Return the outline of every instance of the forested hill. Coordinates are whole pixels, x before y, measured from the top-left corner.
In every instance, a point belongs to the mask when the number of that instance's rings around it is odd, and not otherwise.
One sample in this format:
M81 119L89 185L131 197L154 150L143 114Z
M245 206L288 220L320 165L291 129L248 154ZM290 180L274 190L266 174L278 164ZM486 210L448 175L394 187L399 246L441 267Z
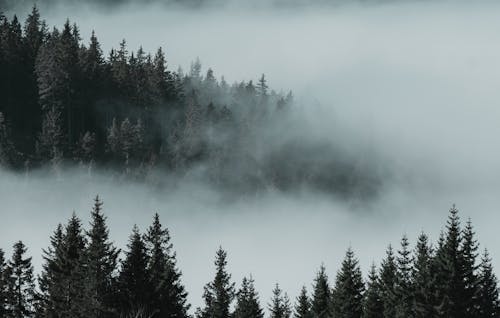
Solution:
M267 303L268 315L264 314L264 300L260 300L251 275L243 279L238 290L227 268L230 259L226 251L219 247L215 260L215 276L204 288L203 305L195 310L195 318L342 318L446 317L461 318L489 318L500 317L497 280L487 249L479 256L479 247L471 221L461 224L457 209L452 207L446 226L437 244L432 245L427 235L422 232L413 248L405 235L396 251L390 245L379 267L373 265L365 279L353 250L349 248L334 279L329 279L326 268L321 266L309 292L305 285L297 298L291 300L278 284L274 285L273 296ZM134 225L127 247L122 254L112 242L100 199L96 198L91 214L90 229L85 230L80 219L74 214L66 223L57 227L44 254L43 270L36 280L28 250L22 241L15 242L10 260L0 248L0 317L11 318L54 317L117 318L121 317L152 318L169 317L190 318L188 297L172 244L169 230L161 224L158 214L154 216L151 226L143 233ZM275 282L266 282L269 289Z
M267 188L287 189L304 185L339 194L371 194L375 192L379 182L375 172L358 164L358 158L349 157L321 138L308 137L305 121L297 114L292 92L279 93L269 88L267 78L262 74L255 81L228 83L222 77L217 79L212 69L203 71L199 60L194 61L186 72L167 68L167 58L161 48L152 55L141 48L133 52L128 49L125 39L107 54L102 52L97 36L93 33L88 43L82 40L77 25L67 21L62 28L48 28L35 6L23 25L16 16L0 16L0 166L28 173L36 168L47 167L56 174L66 167L79 167L91 175L95 167L111 171L116 175L142 180L154 180L157 171L166 171L177 176L194 175L207 182L233 189L253 190Z

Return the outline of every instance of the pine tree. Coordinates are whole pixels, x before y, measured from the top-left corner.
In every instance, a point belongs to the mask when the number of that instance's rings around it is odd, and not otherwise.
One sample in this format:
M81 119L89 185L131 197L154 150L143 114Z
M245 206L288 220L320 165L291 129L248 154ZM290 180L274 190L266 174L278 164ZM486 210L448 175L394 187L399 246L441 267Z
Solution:
M271 301L268 305L268 307L270 314L270 318L289 318L292 313L290 302L288 297L286 293L283 294L282 290L280 288L278 283L273 290L273 295Z
M328 282L328 278L325 267L322 265L316 276L315 281L313 288L313 292L311 304L311 311L314 318L325 318L330 317L330 306L331 294L330 287Z
M345 257L340 270L337 275L335 286L332 297L333 316L337 318L361 318L363 311L363 294L365 286L364 285L361 272L358 261L355 257L353 250L349 248L346 253Z
M10 167L14 166L17 158L17 152L13 143L11 135L10 130L7 124L4 116L2 112L0 112L0 167Z
M247 278L245 277L243 278L242 285L236 295L236 304L235 309L233 315L234 318L263 318L264 314L262 309L260 306L257 292L255 290L253 277Z
M43 256L44 262L42 266L42 272L38 279L38 283L40 291L38 295L37 317L49 318L50 317L59 317L57 310L57 304L61 301L58 288L61 288L61 277L57 261L61 259L61 254L63 250L62 246L64 238L63 228L61 224L59 224L50 239L51 244L48 249L43 250Z
M466 310L466 304L467 300L464 299L465 291L464 260L461 252L462 234L460 226L460 221L457 208L453 204L448 219L446 229L446 233L443 244L437 249L434 261L434 277L436 289L436 307L438 314L447 317L464 317L467 315Z
M413 316L420 318L430 317L434 315L433 300L433 284L431 268L432 256L432 250L429 244L428 236L424 233L421 233L418 238L415 253L411 279L413 287L414 295Z
M88 244L85 250L85 295L85 309L90 317L110 317L113 311L113 301L115 294L114 288L115 277L115 273L117 266L117 259L119 252L109 240L109 231L106 224L106 218L102 212L102 201L96 196L93 209L91 213L91 229L87 232Z
M397 301L395 311L396 309L396 317L404 318L408 318L412 317L413 311L413 288L411 280L412 266L412 261L411 252L409 248L409 242L407 237L405 234L401 241L401 248L398 252L397 261L397 274L396 279L395 294Z
M299 295L296 300L294 318L312 318L311 307L311 302L307 294L307 290L305 286L303 286Z
M480 270L478 280L479 284L478 301L478 317L484 318L489 317L500 317L500 306L498 286L498 282L493 270L491 263L491 259L487 250L485 250L482 257L480 266Z
M227 252L220 247L217 252L215 261L216 273L214 280L205 286L203 296L205 304L205 308L197 310L197 317L202 318L230 318L230 306L235 296L234 283L231 282L231 275L227 273L226 269L227 261Z
M395 309L397 302L395 290L397 279L397 266L395 258L392 247L390 244L386 252L386 258L382 261L379 278L380 282L381 293L381 297L384 307L384 317L388 318L392 318L396 317L396 313Z
M7 304L8 298L7 293L8 281L6 276L7 270L7 265L5 259L4 252L1 248L0 251L0 318L5 318L7 315Z
M187 293L181 281L181 272L177 269L176 262L176 256L172 249L173 247L168 229L162 227L157 212L154 216L152 225L149 228L145 237L145 243L148 251L149 259L148 265L149 281L152 292L151 301L154 313L153 318L167 317L176 318L183 318L188 317L188 310L190 306L187 302Z
M363 318L380 318L384 317L384 308L382 299L381 294L381 289L378 275L376 269L375 264L372 264L369 274L368 278L367 289L364 297L363 314Z
M19 241L14 244L14 249L12 257L8 264L8 274L7 281L8 287L7 304L8 316L14 318L25 318L34 317L35 313L36 298L35 283L33 273L33 267L31 262L32 258L30 257L25 257L27 250L26 246L20 241Z
M264 74L262 74L258 81L257 85L256 86L257 93L260 97L261 99L265 98L268 94L267 92L268 88L267 82Z
M478 255L477 251L478 249L478 245L473 228L471 220L469 219L466 224L465 228L463 230L463 238L461 248L461 252L463 260L463 265L464 293L461 297L464 304L466 315L471 318L478 317L478 311L477 313L479 288L478 283L477 271L479 267L476 260Z
M55 270L58 276L53 287L53 296L55 300L54 307L54 312L57 313L57 317L64 317L87 318L84 309L84 300L86 295L85 286L85 282L87 278L85 275L85 261L84 252L86 245L86 241L82 230L81 221L74 212L66 226L62 242L57 246L59 247L55 255L57 255L54 262Z
M153 308L150 308L150 303L151 296L149 280L147 268L148 262L148 257L145 245L137 226L134 226L132 233L129 240L128 249L125 253L125 259L124 259L118 280L118 285L120 296L119 311L127 317L131 313L143 310L146 312L152 312Z

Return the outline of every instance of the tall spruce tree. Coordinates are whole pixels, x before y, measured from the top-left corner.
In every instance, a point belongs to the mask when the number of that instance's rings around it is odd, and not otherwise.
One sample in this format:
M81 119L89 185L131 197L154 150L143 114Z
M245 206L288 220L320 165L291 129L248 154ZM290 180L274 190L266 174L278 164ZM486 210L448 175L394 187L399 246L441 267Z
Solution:
M97 318L113 316L113 302L115 295L114 286L119 250L115 248L109 238L109 231L106 222L106 218L102 212L102 201L96 196L91 214L90 230L87 232L88 244L84 252L85 272L85 294L84 305L87 316Z
M63 228L61 224L59 224L50 239L50 246L45 250L43 250L43 258L44 262L42 266L42 272L38 279L39 291L38 296L37 317L49 318L50 317L59 317L59 313L57 311L57 306L61 301L60 297L61 297L59 288L61 288L61 274L58 267L58 263L61 259L63 250L62 246L64 237Z
M7 271L7 264L5 258L4 252L1 248L0 251L0 318L5 318L7 314L7 300L8 302L7 293L8 289L7 288L7 279L6 275Z
M325 267L322 265L319 270L317 274L314 282L312 298L311 305L311 311L314 318L325 318L330 317L330 310L331 292Z
M384 308L382 299L381 294L381 289L378 275L376 269L375 264L372 264L370 270L368 277L367 289L364 295L363 313L362 318L380 318L384 317Z
M461 247L461 252L463 261L463 265L464 293L461 297L464 302L464 308L466 316L473 318L478 317L478 311L477 313L478 304L479 290L477 273L479 266L477 262L478 252L478 246L471 220L469 218L463 230L463 239Z
M413 314L413 286L411 281L411 277L413 266L413 261L411 256L411 252L408 239L406 235L404 235L401 240L401 247L398 251L398 255L396 260L397 266L397 271L395 291L396 303L396 317L401 318L410 318Z
M420 318L432 317L435 313L433 306L434 303L433 298L434 289L431 269L432 255L432 249L430 246L428 237L425 233L421 233L418 238L414 254L414 258L411 281L412 281L414 295L413 302L413 316Z
M30 257L26 257L27 248L22 241L19 241L14 244L12 258L8 263L7 278L8 293L7 298L7 316L14 318L27 318L35 316L36 300L35 280L33 274L33 267L31 262L32 258Z
M145 245L137 226L134 226L132 233L130 237L127 251L125 253L125 258L122 263L122 266L118 280L119 296L119 312L124 316L130 316L134 313L143 312L152 314L154 309L150 307L151 295L151 291L147 268L148 262L149 261Z
M55 270L59 276L55 281L56 285L53 286L54 310L59 317L65 317L86 318L84 303L84 296L86 296L85 287L85 261L84 252L86 245L86 241L84 236L80 219L73 213L66 226L62 242L59 244L59 248L56 253L57 256L54 261Z
M464 299L465 291L464 258L461 250L462 238L462 233L460 225L460 221L457 208L453 205L449 212L444 240L437 250L435 258L434 275L436 289L436 308L440 316L449 317L467 317L466 307L468 300Z
M254 285L254 281L252 277L249 278L243 277L241 288L238 291L236 295L236 304L235 309L233 315L234 318L263 318L264 314L259 302L258 294L255 289Z
M227 252L220 247L217 252L215 261L216 271L214 280L205 286L203 296L205 304L204 309L197 309L197 318L228 318L231 316L230 311L230 306L235 296L235 284L231 282L231 275L226 271L227 261Z
M144 238L149 257L148 267L149 281L152 292L151 299L151 304L154 313L153 318L167 317L174 318L183 318L188 317L188 311L190 306L187 302L187 293L181 281L181 273L176 264L176 256L172 249L173 247L168 229L163 227L160 221L159 215L155 213L152 224L149 228Z
M312 318L311 306L311 302L307 294L307 290L305 286L303 286L299 295L296 300L294 318Z
M363 294L365 288L359 263L354 254L353 250L350 247L347 251L340 270L337 274L335 286L332 295L332 305L333 317L344 318L361 318L363 311Z
M491 262L491 259L487 250L485 250L482 256L479 275L478 280L479 284L478 303L478 317L484 318L489 317L500 317L500 305L498 285L498 281L495 274L494 274Z
M279 286L279 284L276 284L272 292L273 294L271 300L272 301L268 304L268 308L270 313L270 318L290 318L292 311L289 299L286 293L284 293Z
M384 306L384 318L392 318L396 317L396 311L395 309L397 304L396 291L395 291L397 280L397 265L392 246L390 244L386 252L386 258L382 262L380 269L380 274L379 276L381 292L382 301Z

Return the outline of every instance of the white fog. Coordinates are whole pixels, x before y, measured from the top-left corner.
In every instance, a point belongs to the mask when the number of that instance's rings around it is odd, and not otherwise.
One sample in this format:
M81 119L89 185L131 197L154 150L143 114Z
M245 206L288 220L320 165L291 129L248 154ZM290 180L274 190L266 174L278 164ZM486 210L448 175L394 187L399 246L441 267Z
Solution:
M348 246L353 247L365 273L372 262L379 263L388 244L398 247L401 236L406 233L413 243L420 232L426 231L434 242L445 223L449 208L456 203L464 222L470 216L483 248L488 246L496 268L500 268L500 254L497 231L500 183L500 3L422 2L398 4L345 5L328 8L277 9L232 7L221 9L186 10L155 6L114 8L103 10L85 7L76 8L41 9L49 25L61 26L68 17L79 25L84 42L88 41L91 31L95 31L106 53L125 37L131 51L142 45L147 52L165 47L169 69L188 69L191 61L199 57L205 70L213 68L217 77L224 76L228 82L255 79L265 72L272 89L292 90L309 125L311 136L320 136L388 172L377 196L366 200L344 200L310 191L286 193L271 190L262 195L232 199L200 184L182 183L174 190L156 190L139 183L112 182L105 176L88 180L81 172L65 172L59 180L38 177L36 173L29 178L7 172L0 173L0 200L3 214L0 229L1 248L9 250L11 242L23 238L39 270L41 249L49 245L49 236L59 222L64 222L74 210L87 224L93 197L98 193L103 200L113 240L123 248L134 223L144 230L149 225L154 212L159 212L163 223L169 228L193 309L201 305L203 286L214 275L213 257L219 245L228 250L229 269L238 285L244 275L253 274L262 304L267 304L276 281L294 299L303 284L310 288L317 269L323 262L332 281Z

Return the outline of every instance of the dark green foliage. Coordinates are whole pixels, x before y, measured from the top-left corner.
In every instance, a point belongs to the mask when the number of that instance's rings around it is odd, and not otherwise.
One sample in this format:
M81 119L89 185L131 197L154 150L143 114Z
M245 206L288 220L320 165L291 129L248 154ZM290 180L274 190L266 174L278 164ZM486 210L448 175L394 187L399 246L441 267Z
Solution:
M384 317L384 306L381 295L382 293L380 285L379 278L377 274L376 268L374 264L372 264L369 274L366 292L364 295L363 313L362 318L380 318Z
M42 272L38 279L38 281L40 292L38 295L38 300L37 317L59 317L57 309L61 307L62 295L60 294L62 286L61 283L62 277L59 266L61 262L63 247L64 235L62 225L59 224L50 240L51 244L47 249L43 251L43 256L44 262Z
M7 314L8 289L7 281L7 264L6 262L4 253L2 249L0 249L0 318L5 318Z
M413 289L413 285L411 280L411 276L413 268L413 262L407 236L405 234L401 241L401 247L398 252L397 261L397 276L395 289L396 305L396 317L405 318L412 317L414 300L413 298L414 294Z
M500 317L500 306L498 286L498 282L496 276L493 272L491 261L489 254L487 250L485 250L481 262L480 267L480 271L478 276L479 290L477 297L478 301L478 317L484 318L489 317Z
M291 308L290 301L286 293L283 294L283 292L280 288L278 284L276 284L273 290L273 295L271 301L268 305L268 307L270 314L270 318L290 318L292 312Z
M330 316L330 310L331 292L325 267L322 265L316 276L313 288L313 292L311 304L311 310L313 317L318 318L324 318Z
M59 225L50 238L50 245L43 253L43 264L36 289L31 258L26 256L26 248L22 242L17 242L10 260L6 263L4 253L0 248L0 318L90 318L111 317L189 318L187 294L181 282L181 273L177 267L169 233L160 223L159 215L155 214L152 224L143 236L135 226L119 270L117 266L118 251L110 241L101 201L96 197L91 217L90 229L84 233L80 220L74 213L65 226ZM413 255L410 251L408 239L404 236L396 257L390 245L379 270L372 265L366 286L362 278L361 270L352 250L348 249L337 275L334 290L330 289L324 265L317 273L311 300L304 286L296 300L294 318L326 318L439 317L482 318L500 316L500 304L497 278L494 273L489 254L485 251L481 261L477 261L478 244L470 221L461 229L457 210L454 206L450 211L446 231L438 240L435 253L426 234L420 234ZM195 313L197 318L263 318L264 314L252 278L244 278L237 294L227 269L227 253L219 247L215 261L216 271L214 280L206 285L203 297L206 305ZM293 312L287 294L276 285L268 308L271 318L290 318ZM232 312L233 301L236 295L236 303Z
M8 263L6 271L7 295L7 317L18 318L27 318L35 316L36 300L35 283L33 273L33 268L31 262L31 257L26 257L27 247L20 241L14 244L12 258Z
M226 269L227 261L227 252L220 247L217 252L215 261L216 271L214 280L205 286L203 295L205 306L203 309L198 309L196 316L199 318L230 318L230 306L235 296L235 284L231 282L231 275L227 273Z
M336 279L335 287L333 291L332 298L333 316L337 318L361 318L363 311L363 294L365 287L362 277L362 274L357 259L355 258L353 250L349 248L343 261L341 268L338 273Z
M429 245L428 236L422 232L418 238L413 260L412 279L414 303L413 306L414 316L421 318L430 317L434 315L435 311L433 307L434 302L433 299L434 288L433 283L433 273L431 272L432 250Z
M154 313L153 317L162 317L181 318L189 316L187 312L190 306L187 303L187 293L181 282L181 273L176 266L176 255L172 250L172 246L168 229L162 227L158 214L154 214L153 222L144 238L149 257L149 261L147 266L149 283L150 288L152 292L150 303Z
M242 283L241 287L236 295L236 304L235 309L233 315L234 318L263 318L264 314L262 308L260 307L258 294L255 290L253 277L248 278L244 277Z
M446 235L443 243L437 250L434 260L435 264L434 271L437 300L436 306L438 314L445 317L465 317L468 299L465 299L465 290L464 261L461 250L462 237L462 233L457 209L453 206L450 210L446 228Z
M128 249L125 253L125 258L123 262L118 281L119 299L119 304L120 311L126 316L130 313L136 312L142 310L146 312L152 312L153 308L149 308L149 304L151 295L151 291L147 268L148 261L149 261L145 245L138 228L135 225L129 240Z
M312 318L311 306L311 302L307 294L307 290L305 286L303 286L299 295L296 300L294 318Z
M84 306L87 317L107 317L111 316L113 310L112 306L115 291L113 286L115 279L114 275L116 268L119 250L117 250L109 240L109 231L106 224L106 219L102 212L102 203L98 197L96 197L93 209L91 213L91 220L90 229L87 233L88 244L84 252L85 261L84 259L85 267L84 271L85 279L85 302Z
M381 298L383 303L384 311L384 317L388 318L392 318L396 317L396 307L397 303L396 294L397 272L397 266L393 250L390 244L386 252L386 258L382 262L380 270L380 280Z

